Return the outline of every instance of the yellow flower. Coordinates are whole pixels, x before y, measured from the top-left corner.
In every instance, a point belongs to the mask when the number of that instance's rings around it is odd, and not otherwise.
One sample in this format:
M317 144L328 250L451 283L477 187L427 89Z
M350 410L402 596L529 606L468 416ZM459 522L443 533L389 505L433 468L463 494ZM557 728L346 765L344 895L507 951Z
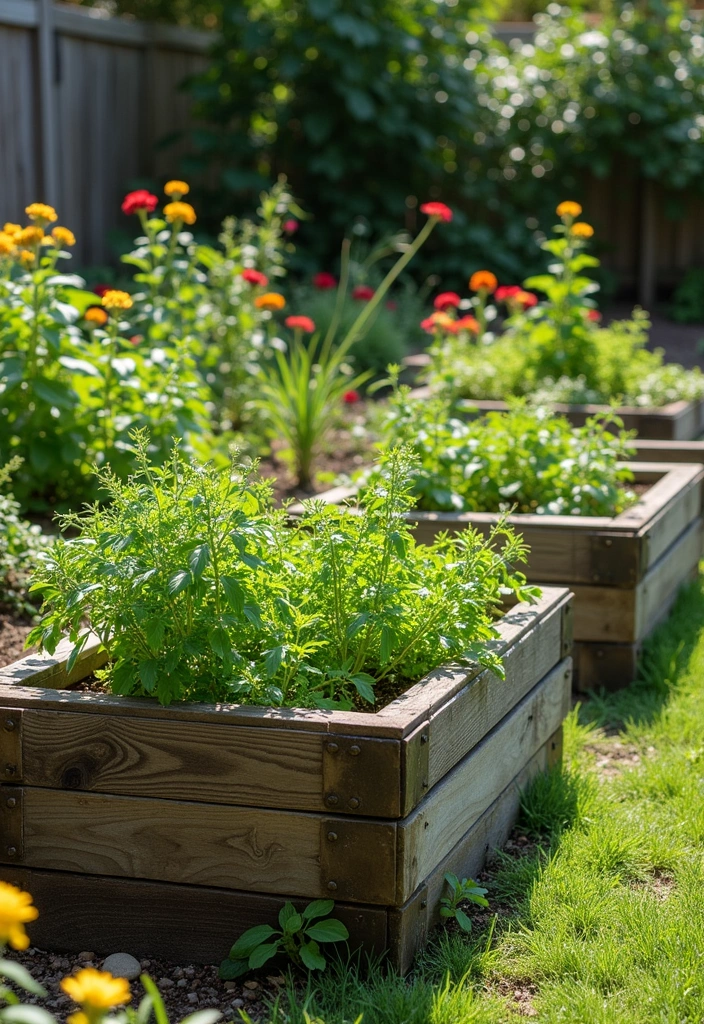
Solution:
M194 209L190 204L182 202L173 202L166 205L163 211L166 218L170 223L181 222L192 226L196 221L196 214Z
M81 1011L71 1014L67 1018L67 1024L90 1024L88 1016Z
M6 255L12 253L15 248L14 240L11 235L4 232L0 232L0 255Z
M35 255L32 251L28 250L22 250L19 255L20 261L25 268L29 269L34 265L35 261Z
M22 231L21 225L9 222L6 222L3 227L3 232L9 235L14 238Z
M167 196L172 197L178 200L183 196L189 193L190 189L189 185L185 182L180 180L172 180L167 182L164 188L164 192Z
M43 223L55 222L57 219L57 213L53 207L42 203L31 203L24 211L31 220Z
M133 300L129 294L120 290L108 290L102 297L102 306L109 310L127 310L131 308L133 304Z
M86 967L73 976L64 978L60 984L63 991L79 1004L88 1015L93 1011L107 1010L113 1007L124 1004L130 1001L131 995L129 984L126 979L116 978L107 972L102 972L94 968Z
M282 310L286 304L286 300L280 293L268 292L254 299L255 308L274 311Z
M58 226L53 228L51 234L56 244L69 247L74 246L76 242L75 236L71 230L64 227Z
M585 222L575 222L570 229L572 235L579 238L591 238L594 233L594 228L589 224Z
M98 306L94 306L87 309L84 315L84 319L90 323L99 326L104 325L108 319L108 315L105 309Z
M472 291L485 291L489 293L493 293L497 287L498 283L496 276L492 272L485 270L480 270L471 275L469 286Z
M567 217L574 218L578 216L582 213L582 208L579 203L572 201L563 201L556 207L556 212L559 217Z
M24 929L24 925L38 917L38 910L32 904L32 895L4 881L0 881L0 944L9 944L14 948L21 951L29 946L29 938Z
M15 237L16 244L26 246L32 246L41 244L44 238L44 232L42 228L38 226L32 225L20 230Z

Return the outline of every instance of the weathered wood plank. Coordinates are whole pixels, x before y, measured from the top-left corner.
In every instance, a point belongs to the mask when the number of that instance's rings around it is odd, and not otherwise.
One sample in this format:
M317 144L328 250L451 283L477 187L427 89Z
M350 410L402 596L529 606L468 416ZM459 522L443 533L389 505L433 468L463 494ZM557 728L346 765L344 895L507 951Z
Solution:
M704 441L698 440L691 440L679 441L636 439L634 461L654 462L695 463L704 464Z
M575 643L574 648L574 689L578 692L598 691L602 689L613 691L627 687L636 676L638 660L641 645L612 643Z
M704 519L700 516L687 529L667 550L652 567L637 588L635 627L632 641L640 641L653 630L655 626L667 616L681 586L695 574L702 556L704 541Z
M569 708L571 689L571 659L565 659L520 702L517 706L429 795L410 816L398 824L398 861L396 903L401 906L479 819L531 759L559 728Z
M150 882L127 879L94 877L50 870L3 867L3 879L32 893L40 917L28 927L32 944L44 950L73 953L90 950L102 957L118 949L128 949L137 957L161 958L182 963L217 963L226 956L233 942L248 928L261 924L277 925L278 912L287 898L223 889ZM336 903L334 914L349 928L351 948L361 948L367 953L381 954L387 945L387 912L384 908ZM305 905L305 901L293 901L300 911Z
M0 863L80 873L218 887L314 898L333 896L354 902L385 904L395 889L395 824L361 819L326 818L312 814L42 789L29 787L11 787L15 805L0 805L0 824L4 841L0 846ZM321 857L321 839L334 832L341 838L337 843L326 841L325 850L334 846L334 863L327 852L326 868L334 871L334 877L326 876Z

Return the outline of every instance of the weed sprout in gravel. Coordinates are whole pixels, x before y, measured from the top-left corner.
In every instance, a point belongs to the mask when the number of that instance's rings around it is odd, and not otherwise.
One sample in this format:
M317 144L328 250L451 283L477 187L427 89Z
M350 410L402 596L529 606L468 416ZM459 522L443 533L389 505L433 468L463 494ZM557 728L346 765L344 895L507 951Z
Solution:
M377 481L368 490L358 513L311 501L293 526L286 510L272 509L270 488L235 460L229 474L187 459L177 448L163 469L149 463L147 435L138 432L134 437L137 473L125 484L104 468L97 477L110 502L61 517L62 526L76 534L59 541L36 573L33 589L44 597L43 617L28 639L52 653L66 631L74 642L71 665L84 642L85 623L98 635L110 658L104 676L115 694L153 695L166 704L176 700L243 701L257 704L331 708L371 707L381 683L385 700L442 663L472 658L502 674L501 660L492 649L497 608L506 593L528 600L538 593L513 566L525 559L526 548L512 530L501 523L487 540L471 529L454 538L441 537L431 546L416 545L403 516L414 505L411 490L415 456L402 446L381 457Z

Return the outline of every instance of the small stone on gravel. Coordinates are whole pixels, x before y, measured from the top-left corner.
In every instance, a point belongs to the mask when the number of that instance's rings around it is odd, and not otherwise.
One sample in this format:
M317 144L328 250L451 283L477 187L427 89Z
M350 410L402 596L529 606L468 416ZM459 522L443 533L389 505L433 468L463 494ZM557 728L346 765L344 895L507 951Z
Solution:
M139 977L142 968L139 961L133 956L127 953L120 952L109 955L103 962L102 969L117 978L122 978L129 981L134 980Z
M190 992L187 996L188 1002L194 1004L198 1002L198 995L194 992Z
M240 998L237 998L232 1001L231 1006L236 1009L240 1008L244 1006L244 1000Z
M91 961L95 959L95 953L89 951L85 951L78 954L78 960L81 962L86 962Z
M187 980L184 978L182 978L177 981L177 987L182 988L186 988L188 984Z
M168 989L173 988L175 984L173 980L167 977L163 977L157 980L157 984L159 988L164 988Z
M244 988L252 990L256 990L260 987L258 982L253 980L249 980L244 982Z

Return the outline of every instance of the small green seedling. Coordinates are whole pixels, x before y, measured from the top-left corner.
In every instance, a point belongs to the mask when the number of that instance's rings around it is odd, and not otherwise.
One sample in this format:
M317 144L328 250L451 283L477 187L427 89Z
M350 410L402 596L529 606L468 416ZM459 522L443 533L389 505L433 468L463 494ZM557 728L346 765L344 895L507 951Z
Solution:
M228 958L221 962L219 973L222 980L232 980L260 967L280 952L287 955L296 966L303 966L310 970L324 970L327 962L318 944L342 942L349 938L348 930L340 921L326 916L334 909L334 900L315 900L300 913L288 901L279 913L280 931L268 925L259 925L245 931L231 948Z
M471 921L467 914L459 907L460 903L468 901L484 907L489 907L488 901L484 898L487 891L471 879L465 879L459 880L457 876L450 872L446 872L444 878L451 892L441 899L440 915L445 918L454 918L463 931L470 932L472 927Z

